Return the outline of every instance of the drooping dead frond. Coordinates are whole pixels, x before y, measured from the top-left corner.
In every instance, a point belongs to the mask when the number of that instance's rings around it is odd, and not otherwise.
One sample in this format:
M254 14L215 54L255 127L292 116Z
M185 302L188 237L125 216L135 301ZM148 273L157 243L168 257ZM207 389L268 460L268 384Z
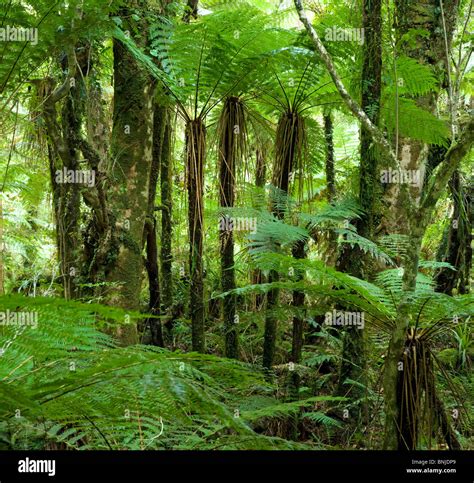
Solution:
M300 182L298 184L301 192L302 186L302 180L304 157L304 148L306 140L306 136L305 119L296 111L290 110L283 113L280 117L277 128L275 146L275 161L272 180L272 183L275 187L288 194L297 174ZM284 212L283 207L274 207L273 211L282 219Z

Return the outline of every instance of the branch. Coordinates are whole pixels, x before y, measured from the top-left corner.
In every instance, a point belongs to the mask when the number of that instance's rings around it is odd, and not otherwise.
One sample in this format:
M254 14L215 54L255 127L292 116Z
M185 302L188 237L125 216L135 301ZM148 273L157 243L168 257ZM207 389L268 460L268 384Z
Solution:
M456 144L453 144L446 153L438 171L428 187L426 194L421 205L421 210L425 215L428 222L431 210L433 209L452 175L459 165L461 161L470 150L474 141L474 119L471 119L465 126Z
M337 72L331 57L325 48L316 32L309 21L303 8L302 4L302 0L293 0L300 19L308 33L316 49L323 61L339 93L347 106L354 115L361 123L366 130L370 135L375 144L379 146L385 156L394 166L398 166L398 161L389 143L382 132L372 123L366 114L355 100L351 96L343 84Z
M67 53L68 67L68 72L64 83L52 92L48 100L50 103L54 104L67 95L70 90L71 86L71 79L75 78L76 72L76 67L77 63L75 54L75 50L74 46L70 46Z

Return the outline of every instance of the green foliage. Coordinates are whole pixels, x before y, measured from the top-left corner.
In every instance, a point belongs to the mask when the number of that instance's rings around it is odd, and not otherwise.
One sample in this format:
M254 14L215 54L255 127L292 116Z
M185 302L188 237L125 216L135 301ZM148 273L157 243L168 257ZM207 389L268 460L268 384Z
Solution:
M124 313L106 306L101 312L98 305L70 303L57 299L38 299L16 296L0 298L0 307L5 311L15 306L23 312L38 312L38 327L6 325L1 327L0 344L4 351L0 359L1 398L0 411L3 421L0 432L9 447L20 447L26 440L29 447L45 448L50 445L79 449L175 449L210 448L218 446L235 447L237 436L256 449L285 448L285 440L268 438L255 434L242 418L235 417L232 405L251 392L269 390L262 374L245 364L194 353L176 353L144 346L118 348L112 338L96 330L97 313L123 321Z
M393 133L397 125L400 133L403 136L422 141L431 144L448 146L449 130L445 121L436 117L426 110L418 106L415 100L401 97L398 100L398 124L397 123L397 110L395 107L396 100L388 96L383 100L383 113L389 130Z

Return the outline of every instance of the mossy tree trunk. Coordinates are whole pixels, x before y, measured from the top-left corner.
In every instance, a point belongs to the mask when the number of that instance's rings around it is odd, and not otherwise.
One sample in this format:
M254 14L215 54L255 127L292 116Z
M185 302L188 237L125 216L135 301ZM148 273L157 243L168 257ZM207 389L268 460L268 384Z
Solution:
M326 197L329 203L334 203L336 196L335 161L334 148L334 134L333 117L332 113L329 111L324 113L323 117L324 123L325 149L326 147L325 160L326 190ZM335 266L337 259L338 247L337 238L337 234L334 230L329 234L327 256L326 260L329 265Z
M67 67L67 73L60 87L54 88L54 81L47 79L37 83L38 97L43 100L42 114L45 122L46 132L48 139L48 150L49 166L53 197L53 205L56 227L56 238L64 295L66 299L74 298L78 296L77 280L82 270L82 257L80 252L81 240L79 226L79 222L81 215L80 205L81 195L81 187L77 180L68 181L63 177L57 177L64 169L74 171L80 169L77 142L81 126L84 104L82 97L84 76L87 76L87 66L79 62L75 54L76 47L72 47L64 56ZM58 121L57 106L62 99L61 114L61 121Z
M109 256L104 272L106 281L111 285L107 289L106 303L126 309L135 310L140 309L140 295L143 267L142 252L144 245L145 225L148 213L148 195L152 157L154 81L138 64L136 60L126 47L119 40L114 40L113 46L114 62L114 102L111 150L113 163L110 174L111 184L108 194L108 201L112 221L113 251ZM137 329L134 322L121 327L117 335L122 344L127 345L137 342ZM119 11L123 21L132 33L134 27L129 24L131 16L130 9L126 8ZM140 45L145 45L146 24L142 24L142 34L136 34L135 41ZM137 6L142 6L144 2L137 2Z
M400 440L399 429L400 408L397 393L398 369L407 329L409 309L416 286L419 256L424 231L428 225L427 221L437 200L432 191L424 194L423 185L429 159L430 148L421 141L408 138L400 138L396 143L401 168L408 170L417 170L423 183L410 187L398 184L389 185L385 198L388 202L388 208L385 212L384 228L387 233L401 233L409 236L408 247L404 263L403 286L404 294L397 310L397 315L385 363L384 375L385 411L386 415L384 445L384 449L398 449ZM424 0L416 2L409 0L397 0L395 4L396 10L396 37L400 38L412 29L421 29L429 33L425 36L418 36L415 43L405 43L404 54L432 67L441 78L446 87L447 81L447 56L446 47L450 47L459 1L444 2L443 12L439 12L440 4L437 0ZM437 93L428 93L417 98L417 104L424 109L435 114L437 103ZM444 167L447 172L453 172L455 165ZM441 188L435 193L439 198Z
M441 87L448 89L448 71L446 63L449 55L446 49L450 49L460 0L445 1L433 0L420 0L416 2L409 0L395 0L395 19L396 41L400 51L395 55L405 55L430 68L436 77L440 79ZM407 210L413 204L417 205L421 198L424 181L430 169L430 153L434 149L422 141L403 136L399 136L394 139L395 150L398 156L400 168L404 170L418 172L420 183L409 186L401 183L390 183L385 185L384 202L387 206L382 220L381 233L410 235L408 223ZM437 116L439 92L430 91L422 95L416 97L416 103L419 107ZM404 42L400 40L412 31L424 31L427 35L417 35L412 42Z
M292 335L291 362L298 365L301 361L304 340L304 336L305 318L302 312L305 301L305 293L301 290L294 290L292 296L292 305L295 309L296 313L293 317ZM300 383L300 379L299 372L293 367L291 373L291 385L290 389L292 399L298 399ZM307 245L306 240L299 240L292 249L292 256L296 259L302 259L306 258L306 249ZM294 278L298 281L302 281L305 275L299 270L295 270Z

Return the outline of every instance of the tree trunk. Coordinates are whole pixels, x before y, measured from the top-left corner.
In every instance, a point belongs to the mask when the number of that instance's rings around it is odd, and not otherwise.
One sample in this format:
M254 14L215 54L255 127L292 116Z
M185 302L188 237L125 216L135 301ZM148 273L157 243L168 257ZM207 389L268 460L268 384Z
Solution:
M245 117L243 107L238 97L228 97L225 102L220 121L219 132L220 136L219 143L219 165L220 205L224 208L230 208L234 207L235 189L236 163L243 147L245 132ZM226 223L220 233L221 268L222 292L228 292L235 289L234 249L233 232L232 228ZM236 300L234 294L228 294L223 301L223 310L225 341L225 352L227 358L238 358L238 333L236 325Z
M76 138L80 132L82 108L81 93L82 76L87 74L78 74L73 66L76 62L73 48L66 56L69 72L64 81L65 93L56 99L53 79L48 78L37 83L38 97L43 100L43 108L42 112L48 138L48 149L49 165L53 196L53 205L56 227L56 239L60 269L64 292L64 298L69 299L78 296L76 278L81 271L81 266L79 250L80 244L79 222L80 218L80 185L75 182L69 182L62 177L63 169L75 171L79 169L78 154L76 147ZM62 124L58 123L56 103L63 98L62 115Z
M167 108L159 105L155 99L153 126L153 141L152 160L149 179L148 206L148 210L147 219L145 227L146 249L146 267L148 276L149 288L149 310L152 315L161 315L160 285L159 280L158 257L158 250L156 230L155 201L160 167L162 162L164 137L167 121ZM147 325L150 329L152 344L160 347L164 346L163 334L161 320L154 318L147 319Z
M292 305L295 309L297 311L293 318L292 341L291 360L294 364L298 364L301 362L302 350L304 343L304 331L305 319L302 312L305 301L305 291L295 290L292 296ZM302 259L306 258L306 240L299 240L292 249L292 256L296 259ZM293 371L291 374L291 385L292 399L297 400L299 395L300 379L298 371ZM295 274L296 280L299 281L303 280L304 274L297 270Z
M362 100L361 107L373 124L378 127L379 120L381 87L382 55L382 37L381 0L364 0L363 7L363 25L365 36L361 85ZM369 239L373 237L375 212L375 202L378 191L378 154L368 130L362 125L361 130L359 184L359 202L363 210L361 218L355 221L358 233ZM365 348L364 331L355 327L345 327L343 338L343 347L337 394L359 400L363 398L365 392L360 385L345 384L347 378L362 383L365 379ZM338 270L345 272L360 278L369 276L369 263L367 255L357 247L346 246L342 250L337 265ZM354 422L360 420L362 407L360 404L352 418Z
M334 200L336 195L335 176L335 160L334 155L333 132L333 124L331 112L329 112L324 114L324 128L326 148L325 168L326 178L327 194L327 198L330 203Z
M459 0L442 1L443 14L441 16L439 0L422 0L415 2L411 0L395 0L395 27L398 40L412 30L426 31L427 35L418 35L415 42L402 42L403 49L401 53L431 67L437 77L441 78L443 87L447 87L446 43L450 49L458 7ZM420 178L420 183L411 186L401 183L391 183L386 185L384 199L388 206L382 224L382 233L409 235L407 210L411 207L416 210L420 200L425 177L430 168L429 161L431 148L423 142L415 139L401 137L395 140L396 149L401 169L417 171ZM429 92L416 98L417 105L423 109L435 115L437 111L438 93Z
M452 295L454 291L461 294L469 293L469 278L472 265L472 250L471 245L472 233L472 214L473 208L468 186L463 186L460 171L456 169L449 183L454 207L453 214L448 229L445 246L441 248L438 258L441 261L450 263L454 269L446 268L442 268L436 273L435 278L437 291Z
M278 190L271 201L272 211L276 217L283 219L286 211L286 201L282 201L288 193L290 181L290 177L296 158L300 153L302 142L302 134L304 129L303 120L299 114L291 111L282 113L277 127L276 140L276 152L274 168L272 179L272 185ZM268 369L273 365L275 351L277 328L277 320L275 315L272 311L276 308L279 298L279 289L271 289L267 295L267 313L265 319L263 366ZM268 283L272 283L277 282L280 278L278 272L273 270L269 272Z
M187 0L187 5L186 5L184 14L182 19L185 23L189 23L191 18L197 19L198 15L198 6L199 0Z
M205 352L205 328L203 270L202 260L203 250L203 206L204 168L206 144L206 131L203 121L200 118L186 122L186 151L187 173L188 207L188 221L190 252L189 257L190 283L190 303L189 307L192 327L192 350L199 352Z
M121 42L114 40L113 48L114 58L114 106L111 150L113 162L108 200L111 213L114 244L114 251L109 254L108 265L104 270L106 281L112 285L107 290L106 303L126 309L136 310L140 308L140 295L143 265L142 255L146 219L148 212L148 196L153 140L153 110L154 84L149 75L140 68L133 56ZM133 323L121 327L117 335L123 345L137 343L137 327ZM130 12L126 9L120 12L126 27L128 25Z
M395 325L389 345L388 352L385 360L383 382L385 405L385 411L386 417L385 426L384 449L393 450L398 449L399 443L399 430L398 426L400 417L400 411L397 387L398 389L399 371L404 369L399 365L403 348L405 343L406 331L409 324L409 315L412 298L416 285L416 278L418 271L419 256L424 229L420 221L418 224L416 218L411 221L412 235L408 246L404 264L403 283L403 296L397 308L397 316L395 321Z
M336 196L335 171L334 142L333 137L333 121L331 112L329 111L323 115L324 121L325 147L326 147L325 167L326 181L326 197L329 203L334 203ZM330 231L328 242L328 247L326 261L330 266L335 266L337 259L338 248L337 237L337 233L333 230Z
M261 149L257 148L256 151L255 179L255 186L262 189L265 187L266 177L266 165L265 152ZM251 283L254 284L259 284L264 283L264 277L262 271L258 269L252 270ZM253 301L255 310L260 311L264 305L265 299L265 295L260 293L254 294L254 301Z
M172 124L171 113L168 109L167 120L163 136L163 143L161 153L161 170L160 174L161 192L161 204L163 208L161 212L161 244L160 257L161 275L162 305L167 316L171 318L173 303L172 252L172 195L173 181L172 150ZM172 320L166 321L167 327L171 327Z

